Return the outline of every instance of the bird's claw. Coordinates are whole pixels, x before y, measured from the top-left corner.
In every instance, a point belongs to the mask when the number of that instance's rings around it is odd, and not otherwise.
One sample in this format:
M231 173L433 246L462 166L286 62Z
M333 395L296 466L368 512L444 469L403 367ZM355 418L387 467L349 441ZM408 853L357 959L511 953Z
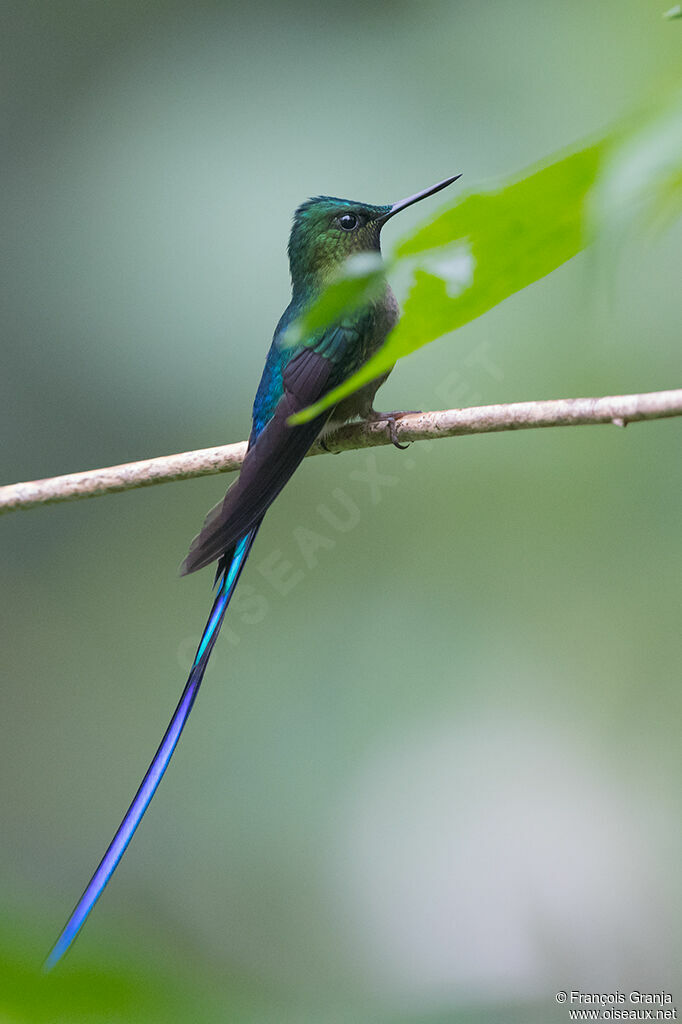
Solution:
M387 425L387 430L391 443L400 450L406 450L410 443L405 444L401 444L398 439L396 421L403 416L419 412L417 411L400 411L385 413L372 410L368 418L372 421L385 421Z
M409 447L409 443L401 444L398 439L396 420L393 416L392 417L387 418L387 424L388 434L393 445L400 450L405 450Z

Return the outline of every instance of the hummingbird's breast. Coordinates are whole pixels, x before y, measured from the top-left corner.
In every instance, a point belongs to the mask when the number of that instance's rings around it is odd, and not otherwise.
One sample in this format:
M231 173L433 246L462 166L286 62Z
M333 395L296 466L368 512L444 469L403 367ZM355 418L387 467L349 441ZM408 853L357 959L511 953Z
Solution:
M380 298L373 303L374 322L371 341L367 357L373 355L381 346L390 332L398 323L400 316L399 304L390 286L387 281L383 293Z
M377 352L384 342L389 333L397 323L400 315L398 303L390 286L386 283L383 293L371 303L364 315L362 328L359 333L359 341L355 359L349 360L344 366L344 378L348 377ZM390 369L340 402L335 408L323 431L324 434L332 432L342 424L357 417L367 418L373 410L374 396L391 372Z

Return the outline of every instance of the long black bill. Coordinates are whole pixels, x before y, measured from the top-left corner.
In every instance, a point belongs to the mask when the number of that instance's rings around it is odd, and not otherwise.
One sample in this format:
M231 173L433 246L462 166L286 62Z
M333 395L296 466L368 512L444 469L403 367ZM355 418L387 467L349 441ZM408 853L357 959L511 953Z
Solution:
M407 198L393 204L388 213L379 218L379 222L382 224L399 212L419 201L434 194L447 187L461 177L461 174L457 174L442 181Z

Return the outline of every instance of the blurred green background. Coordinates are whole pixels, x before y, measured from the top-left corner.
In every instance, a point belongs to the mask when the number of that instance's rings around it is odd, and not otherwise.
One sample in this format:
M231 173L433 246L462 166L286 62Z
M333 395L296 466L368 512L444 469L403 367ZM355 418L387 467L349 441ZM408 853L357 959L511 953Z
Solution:
M175 568L228 478L212 478L9 516L2 520L3 703L0 718L0 1021L5 1022L220 1021L306 1024L566 1021L555 990L667 989L680 1001L680 574L681 422L661 421L620 430L601 427L495 435L317 459L305 464L266 520L188 730L145 822L68 960L47 979L38 968L126 809L180 692L209 605L210 573L179 580ZM376 3L6 2L2 9L2 481L12 482L241 439L275 322L289 299L285 249L291 213L302 198L322 192L384 204L460 170L469 188L519 169L608 125L679 82L681 22L665 22L654 0ZM680 385L680 225L661 236L634 239L608 260L590 251L463 329L402 362L381 394L379 408L424 408L660 389ZM415 207L384 232L388 247L428 212ZM285 595L267 577L274 560L290 562ZM325 539L307 563L299 545L303 528ZM375 470L387 478L373 496L365 477Z

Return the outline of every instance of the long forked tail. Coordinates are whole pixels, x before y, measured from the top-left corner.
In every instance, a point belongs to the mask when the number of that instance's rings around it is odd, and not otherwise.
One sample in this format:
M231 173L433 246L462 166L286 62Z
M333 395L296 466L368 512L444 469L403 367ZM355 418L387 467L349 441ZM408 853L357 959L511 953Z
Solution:
M99 865L45 961L44 970L49 971L54 967L70 947L116 868L144 814L166 770L193 705L227 608L259 527L260 522L240 539L235 548L233 556L221 575L220 585L197 651L189 677L177 706L157 751L126 814Z

